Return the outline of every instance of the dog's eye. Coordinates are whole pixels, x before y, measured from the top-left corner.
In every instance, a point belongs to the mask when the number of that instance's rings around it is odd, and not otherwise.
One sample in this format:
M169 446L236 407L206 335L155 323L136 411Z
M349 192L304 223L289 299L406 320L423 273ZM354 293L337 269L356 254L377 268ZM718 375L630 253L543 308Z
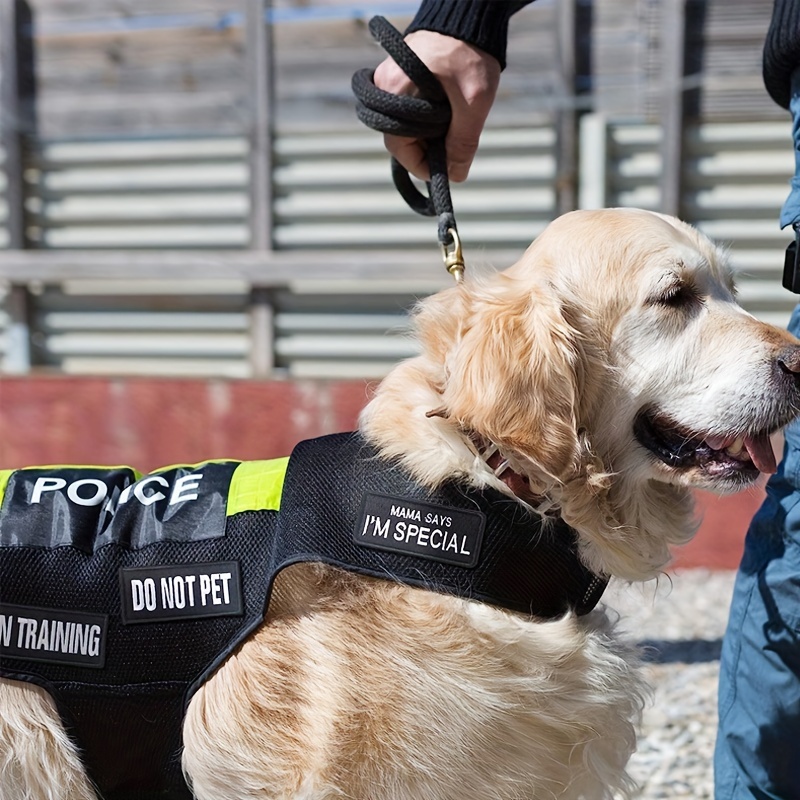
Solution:
M694 287L690 285L681 283L672 285L658 297L659 304L674 308L680 308L696 304L702 302L700 295Z

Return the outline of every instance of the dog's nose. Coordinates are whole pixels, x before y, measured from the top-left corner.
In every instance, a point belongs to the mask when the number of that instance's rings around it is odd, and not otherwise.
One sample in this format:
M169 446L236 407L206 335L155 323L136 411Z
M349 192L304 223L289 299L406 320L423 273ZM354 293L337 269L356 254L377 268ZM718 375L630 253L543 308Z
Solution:
M782 372L793 377L795 381L800 382L800 346L789 346L782 350L777 357L777 365Z

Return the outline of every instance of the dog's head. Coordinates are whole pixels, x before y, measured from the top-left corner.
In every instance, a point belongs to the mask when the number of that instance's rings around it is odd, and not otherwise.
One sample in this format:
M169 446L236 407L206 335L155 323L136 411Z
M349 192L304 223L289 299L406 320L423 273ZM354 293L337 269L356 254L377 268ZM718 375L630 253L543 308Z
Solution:
M593 564L638 576L666 560L668 543L683 540L693 532L688 486L724 492L741 488L775 467L769 436L800 412L800 343L787 333L759 321L739 308L724 254L695 229L667 216L629 209L569 213L552 223L514 266L504 272L441 292L423 302L416 317L423 355L397 369L364 415L365 431L391 455L399 456L422 479L432 483L457 475L479 483L483 472L469 457L453 458L457 438L493 442L536 491L556 497L566 521L587 535L587 557ZM625 551L635 537L635 567L626 554L615 560L613 550ZM390 430L377 420L388 411Z

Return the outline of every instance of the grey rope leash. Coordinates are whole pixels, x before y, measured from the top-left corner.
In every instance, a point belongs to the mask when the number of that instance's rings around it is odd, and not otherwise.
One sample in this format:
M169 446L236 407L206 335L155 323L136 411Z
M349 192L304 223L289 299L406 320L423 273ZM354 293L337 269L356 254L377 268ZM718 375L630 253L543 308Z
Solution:
M401 196L415 212L425 216L438 217L438 239L442 247L445 267L458 283L462 280L465 269L450 192L445 149L445 138L451 119L451 109L446 93L437 78L405 43L401 34L383 17L377 16L370 19L369 28L373 36L421 91L422 97L400 96L379 90L373 82L374 71L367 69L358 70L352 77L352 88L356 98L356 113L361 121L374 130L395 135L424 139L427 144L427 159L431 177L427 183L428 197L421 193L413 183L407 170L394 157L391 164L393 181Z

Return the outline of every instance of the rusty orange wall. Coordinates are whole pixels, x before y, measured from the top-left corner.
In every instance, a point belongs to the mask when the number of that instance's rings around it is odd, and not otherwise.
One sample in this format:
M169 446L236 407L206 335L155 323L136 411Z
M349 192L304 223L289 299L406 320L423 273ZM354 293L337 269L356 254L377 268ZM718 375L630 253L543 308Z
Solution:
M288 455L295 443L301 439L355 428L358 413L368 398L369 385L361 381L280 381L270 382L213 380L81 378L59 377L7 377L0 379L0 468L48 464L130 465L144 472L161 466L220 458L249 460Z
M355 428L359 411L368 399L370 385L360 381L228 381L224 380L43 377L0 378L0 469L47 464L131 465L143 472L175 463L192 463L212 458L251 460L288 455L295 443L301 439ZM736 568L740 557L745 530L764 493L753 489L725 499L698 492L698 506L705 520L693 542L676 553L676 567Z

